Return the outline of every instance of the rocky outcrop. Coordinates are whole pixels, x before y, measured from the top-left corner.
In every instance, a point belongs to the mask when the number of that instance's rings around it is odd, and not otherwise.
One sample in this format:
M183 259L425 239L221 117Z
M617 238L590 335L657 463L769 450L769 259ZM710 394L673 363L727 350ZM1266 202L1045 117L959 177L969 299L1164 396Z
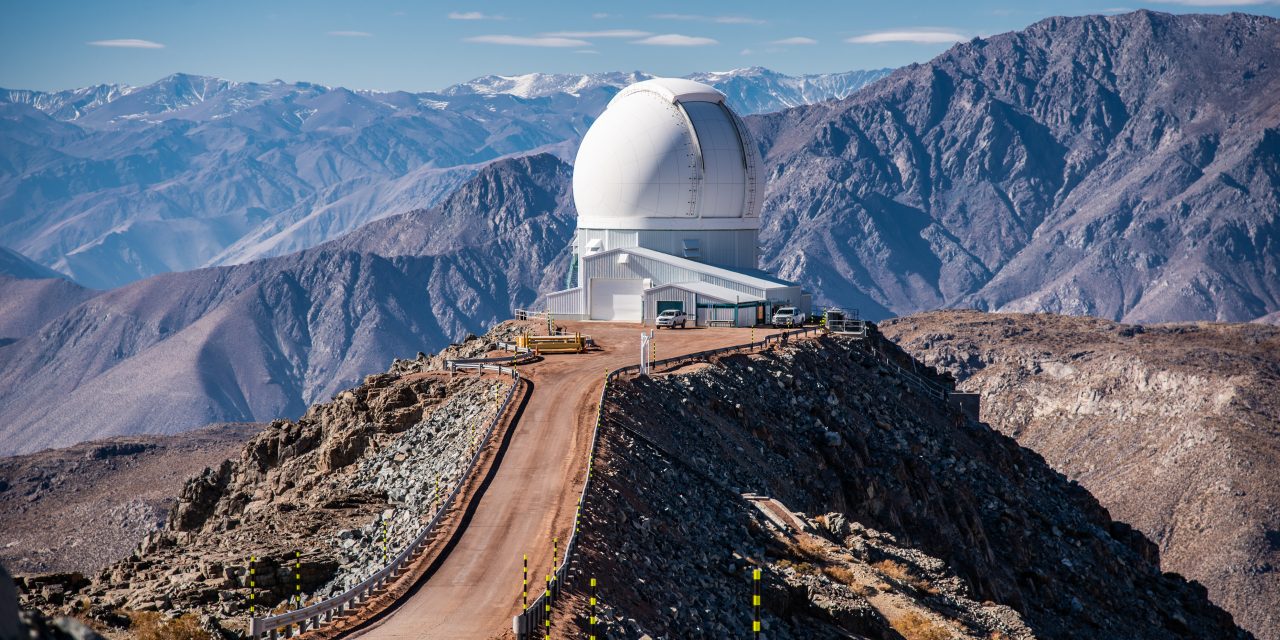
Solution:
M200 621L212 634L238 633L254 605L257 613L337 594L379 569L416 536L445 495L458 481L512 381L502 376L451 375L433 368L425 355L411 373L400 360L395 372L367 376L362 385L338 393L332 401L315 405L296 421L276 420L247 442L237 456L192 477L183 487L162 528L151 531L131 556L98 572L92 579L54 592L32 587L48 577L27 577L23 594L24 606L53 610L66 599L84 603L78 612L99 624L127 627L139 612L153 611ZM496 347L492 335L459 344L457 349L484 352Z
M761 141L770 180L761 222L766 266L785 277L801 280L823 300L855 307L874 319L950 306L1095 315L1129 322L1191 320L1247 321L1280 310L1280 222L1280 127L1280 66L1275 63L1280 20L1251 14L1183 15L1140 11L1118 15L1047 18L1022 30L964 42L925 64L910 65L846 99L747 119Z
M764 572L764 619L770 637L1002 637L1247 638L1227 614L1208 601L1203 586L1159 569L1154 545L1112 517L1085 489L1052 470L1038 454L924 395L863 343L827 337L752 356L730 356L693 373L620 381L609 390L596 480L583 517L581 555L559 622L565 629L580 628L586 577L599 576L609 637L732 637L750 630L751 568ZM804 526L784 530L746 499L745 494L768 495L792 510Z
M1127 325L1097 319L1049 315L995 314L956 311L921 314L882 323L882 330L922 361L955 374L962 390L982 394L982 419L1042 455L1055 468L1094 494L1118 518L1133 525L1158 545L1162 567L1204 583L1213 602L1232 612L1240 624L1266 640L1280 639L1280 512L1280 404L1274 390L1280 386L1280 328L1257 324Z
M209 466L216 468L222 460L239 453L240 447L264 426L257 424L223 424L206 427L175 436L129 436L84 443L71 447L0 459L0 563L17 573L82 573L88 576L128 554L145 534L163 523L193 470Z

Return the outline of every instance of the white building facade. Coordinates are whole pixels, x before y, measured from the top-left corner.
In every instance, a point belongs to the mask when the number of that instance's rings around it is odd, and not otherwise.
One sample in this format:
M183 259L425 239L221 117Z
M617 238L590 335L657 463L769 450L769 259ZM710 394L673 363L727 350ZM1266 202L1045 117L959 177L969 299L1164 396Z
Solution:
M724 95L710 86L683 79L656 78L629 86L617 95L585 135L574 165L573 192L578 214L569 289L548 295L548 308L555 316L595 320L650 323L664 309L680 309L696 318L699 325L719 323L747 326L766 321L775 306L795 306L809 314L812 299L795 284L759 271L758 229L763 187L758 153L743 122L724 103Z

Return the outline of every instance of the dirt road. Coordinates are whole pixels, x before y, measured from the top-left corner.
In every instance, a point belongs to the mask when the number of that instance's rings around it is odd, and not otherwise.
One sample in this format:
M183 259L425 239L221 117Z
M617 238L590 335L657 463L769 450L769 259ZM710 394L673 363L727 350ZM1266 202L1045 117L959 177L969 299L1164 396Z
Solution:
M460 532L457 543L437 569L393 611L347 637L370 639L417 638L443 639L488 638L510 635L511 619L520 610L522 554L529 554L531 600L542 591L542 581L552 565L552 537L559 537L561 550L568 536L585 473L586 456L597 403L606 372L638 361L640 325L606 323L563 323L569 328L592 336L601 350L581 355L554 355L521 371L533 381L533 392L489 487L478 498L473 517ZM657 357L663 358L750 341L751 329L714 328L660 331L657 335ZM754 330L756 341L771 331Z

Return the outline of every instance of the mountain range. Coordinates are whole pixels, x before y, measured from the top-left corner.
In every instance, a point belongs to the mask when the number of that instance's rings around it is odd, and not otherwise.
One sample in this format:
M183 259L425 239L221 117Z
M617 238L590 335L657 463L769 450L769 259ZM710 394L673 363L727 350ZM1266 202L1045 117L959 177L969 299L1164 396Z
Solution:
M39 319L12 317L7 294L0 305L0 327L11 331L0 350L0 455L66 445L106 435L180 432L215 422L252 421L302 413L309 404L325 399L373 371L384 370L393 359L444 345L474 328L491 325L509 316L512 306L531 303L539 290L562 276L552 266L573 233L574 215L567 189L570 167L553 156L545 154L491 163L434 209L391 216L312 249L244 264L165 274L96 295L63 279L21 280L0 277L0 288L16 282L47 283L45 291L24 291L21 308L44 310ZM516 254L519 260L493 259Z
M903 68L844 99L745 118L763 150L768 181L761 237L766 267L805 283L821 303L857 307L872 318L943 306L1085 313L1130 321L1274 318L1278 310L1278 160L1280 73L1270 61L1280 37L1280 21L1242 14L1174 16L1143 11L1115 16L1048 19L1018 32L960 44L927 64ZM271 245L281 255L229 265L153 276L107 292L93 292L62 279L2 281L16 288L0 305L0 423L11 453L117 434L174 432L217 421L257 421L293 414L398 358L433 349L502 318L562 285L574 225L566 142L547 152L442 169L461 184L435 205L388 218L370 212L385 194L375 179L362 180L373 195L350 216L314 217L316 233L297 231L301 250L287 253L292 241ZM146 154L160 159L212 130L172 119L151 125L120 124L107 130L154 144ZM48 117L27 104L0 105L55 133L80 136L86 129ZM393 155L406 147L389 141L426 133L426 120L407 114L408 134L381 120L350 141L383 129ZM529 98L497 94L513 104L606 100L612 88ZM317 176L374 156L345 149L343 157L312 158ZM542 130L568 131L590 120L584 115L573 123L534 122ZM263 102L214 123L269 113ZM192 176L184 172L139 201L161 202L157 194ZM166 243L172 254L198 253L201 245ZM370 98L345 92L352 105L372 105ZM12 136L33 131L4 119ZM190 134L156 137L167 126ZM207 169L233 173L230 160ZM316 89L317 101L341 93ZM78 222L63 222L62 231L76 233ZM141 175L144 165L119 161ZM135 255L120 248L121 265ZM24 156L0 146L7 159Z
M1280 20L1254 15L1176 15L1140 11L1119 15L1045 19L1021 31L963 42L928 63L908 66L842 101L811 105L747 119L762 144L769 178L761 236L767 267L808 284L823 302L860 307L867 316L882 317L951 306L1010 311L1046 311L1138 322L1189 320L1250 321L1280 309Z
M635 72L582 75L488 76L434 93L359 91L306 83L253 83L177 74L143 87L107 85L57 92L0 89L0 234L5 244L91 288L106 289L162 273L243 262L309 248L383 216L434 205L489 161L542 150L555 150L568 159L586 128L620 87L651 75ZM841 97L887 74L887 70L790 77L760 67L695 76L722 87L739 111L752 112Z

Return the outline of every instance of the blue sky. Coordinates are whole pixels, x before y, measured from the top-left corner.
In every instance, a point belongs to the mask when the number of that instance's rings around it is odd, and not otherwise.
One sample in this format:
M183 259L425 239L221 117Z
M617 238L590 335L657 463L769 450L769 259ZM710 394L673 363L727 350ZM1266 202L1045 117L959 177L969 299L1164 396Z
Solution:
M284 0L193 2L183 0L102 2L53 0L25 2L5 1L0 20L0 87L52 90L109 82L143 85L177 71L248 81L279 79L370 89L434 90L487 73L646 71L667 75L759 65L792 74L899 66L928 59L945 50L956 39L1016 30L1047 16L1110 13L1142 8L1173 12L1247 12L1280 16L1280 0L1173 0L1136 3L1123 0L946 0L904 1L611 3L577 2L455 2Z

